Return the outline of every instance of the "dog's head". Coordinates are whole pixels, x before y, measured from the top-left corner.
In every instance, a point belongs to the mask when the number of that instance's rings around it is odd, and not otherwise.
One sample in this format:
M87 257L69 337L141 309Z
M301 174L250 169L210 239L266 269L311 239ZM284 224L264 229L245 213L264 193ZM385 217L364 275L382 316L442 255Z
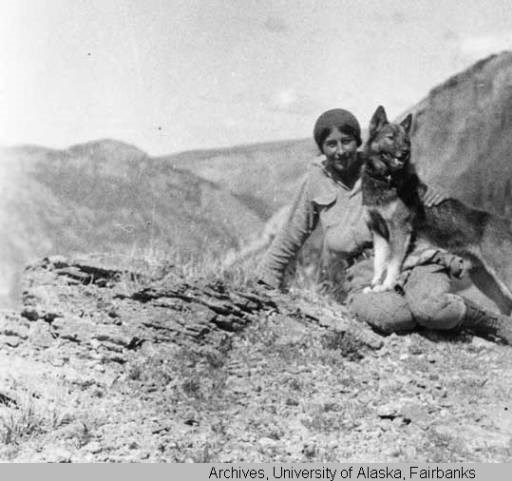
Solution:
M410 150L411 150L409 133L412 125L412 116L410 113L401 123L397 124L388 122L385 110L380 105L375 112L371 120L369 130L369 137L366 146L367 165L375 174L383 176L389 176L398 171L408 168L410 160Z

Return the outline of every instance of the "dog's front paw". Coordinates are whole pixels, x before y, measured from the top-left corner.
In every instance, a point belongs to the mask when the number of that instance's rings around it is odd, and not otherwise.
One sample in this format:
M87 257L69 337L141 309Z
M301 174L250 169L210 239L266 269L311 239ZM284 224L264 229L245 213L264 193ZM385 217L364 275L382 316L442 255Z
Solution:
M362 292L365 293L373 293L382 292L388 290L388 288L384 287L383 284L378 284L376 285L371 285L364 288Z
M385 284L380 284L375 286L371 289L371 292L377 293L379 292L383 292L393 289Z

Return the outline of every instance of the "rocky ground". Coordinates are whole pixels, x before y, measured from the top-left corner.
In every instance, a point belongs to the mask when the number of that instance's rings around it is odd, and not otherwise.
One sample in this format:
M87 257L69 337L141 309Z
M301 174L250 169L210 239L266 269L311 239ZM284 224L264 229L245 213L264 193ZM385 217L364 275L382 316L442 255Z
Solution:
M380 336L350 318L343 307L305 292L278 295L228 281L188 278L171 267L148 276L146 269L122 268L118 262L95 259L71 260L55 256L30 267L25 271L22 310L0 313L0 459L4 461L79 462L366 461L510 461L512 453L512 348L462 332L450 335L422 332L401 336Z

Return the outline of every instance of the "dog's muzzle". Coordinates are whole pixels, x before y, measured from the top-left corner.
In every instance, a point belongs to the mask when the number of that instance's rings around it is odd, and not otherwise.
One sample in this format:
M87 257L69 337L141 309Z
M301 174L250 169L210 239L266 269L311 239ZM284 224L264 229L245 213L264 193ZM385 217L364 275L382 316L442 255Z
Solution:
M403 167L409 159L409 152L402 152L399 156L388 153L382 153L381 158L393 169L399 169Z

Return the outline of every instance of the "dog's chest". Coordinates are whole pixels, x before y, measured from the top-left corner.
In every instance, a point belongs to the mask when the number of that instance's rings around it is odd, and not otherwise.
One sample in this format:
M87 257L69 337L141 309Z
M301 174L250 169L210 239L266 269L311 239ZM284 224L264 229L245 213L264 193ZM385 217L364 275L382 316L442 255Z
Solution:
M364 211L365 221L371 232L378 234L385 239L389 240L392 232L405 229L410 231L412 219L410 211L404 203L398 197L394 200L386 204L378 206L365 206Z
M362 197L363 205L367 207L381 207L392 203L399 198L398 193L396 188L390 185L390 183L385 179L376 179L370 176L364 171L361 178L362 184Z

